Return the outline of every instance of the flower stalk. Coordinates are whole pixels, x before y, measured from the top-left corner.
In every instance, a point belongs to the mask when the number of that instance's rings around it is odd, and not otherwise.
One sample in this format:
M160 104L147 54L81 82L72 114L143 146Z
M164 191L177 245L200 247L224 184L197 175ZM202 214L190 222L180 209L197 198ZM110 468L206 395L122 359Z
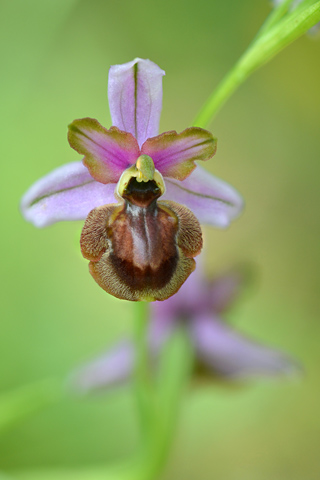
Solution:
M274 8L272 10L260 29L257 34L256 39L261 36L269 30L278 23L285 14L289 11L290 7L294 0L283 0Z
M140 466L139 480L150 480L157 477L164 467L173 437L181 399L191 368L192 351L189 339L185 331L178 329L169 339L163 350L156 380L152 375L147 332L149 317L149 304L145 302L135 302L135 343L136 349L135 372L135 382L137 402L140 416L141 432Z
M320 21L320 1L315 3L309 0L305 0L293 11L285 15L285 13L292 2L286 0L278 6L270 15L260 31L252 43L236 64L217 87L201 109L194 122L194 125L204 128L208 126L223 105L234 92L254 71L267 62L283 49L295 40L304 34L311 28Z
M137 403L140 420L141 435L142 445L148 444L148 438L150 435L150 428L153 423L154 409L155 405L154 390L152 376L150 369L150 363L149 350L147 340L147 330L149 319L149 302L137 302L134 304L135 316L134 324L135 330L135 383Z
M189 339L185 331L178 329L169 339L162 353L158 371L157 382L149 383L150 377L145 376L146 370L142 362L149 357L140 355L136 358L141 362L137 367L139 385L145 395L140 406L144 426L149 422L144 431L145 436L142 444L139 473L139 480L152 480L158 477L165 467L175 431L181 400L191 371L192 361L192 351ZM142 386L142 376L140 376L143 371L145 382Z
M158 374L158 406L159 410L158 421L158 435L155 447L155 454L151 466L150 478L156 478L157 473L161 472L165 465L174 436L174 434L179 416L179 409L190 374L192 370L193 360L193 351L190 340L185 330L181 328L177 329L167 342L163 351Z

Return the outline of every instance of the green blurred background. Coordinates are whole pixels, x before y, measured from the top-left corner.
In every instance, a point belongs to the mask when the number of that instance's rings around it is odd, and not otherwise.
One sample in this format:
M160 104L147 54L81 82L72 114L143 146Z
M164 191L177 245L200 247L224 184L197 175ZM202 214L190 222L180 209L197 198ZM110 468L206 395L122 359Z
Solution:
M166 70L161 131L187 128L213 88L245 49L270 10L268 1L178 0L147 1L75 0L2 0L0 16L1 80L2 207L1 264L2 269L0 343L0 388L2 392L48 377L62 377L74 367L104 350L111 342L132 329L132 311L129 303L112 298L99 289L87 272L87 262L80 255L78 243L82 222L62 223L39 231L22 219L18 206L21 195L38 178L64 163L79 159L66 141L66 127L73 119L86 116L97 118L103 125L110 126L107 99L107 75L110 64L127 62L137 56L151 59ZM244 332L291 353L305 365L306 375L300 381L258 380L236 388L225 388L214 383L191 389L184 401L179 428L165 479L204 480L219 478L226 480L315 480L319 478L320 331L319 308L320 252L319 173L320 42L304 36L250 78L229 101L213 122L211 129L218 138L218 153L206 166L211 172L233 184L246 199L245 213L227 230L205 229L209 274L215 274L236 263L249 262L256 270L256 285L230 313L228 319ZM19 479L60 479L64 469L94 469L114 460L120 460L134 451L137 441L133 394L128 388L87 399L68 399L0 433L0 471ZM61 474L50 477L44 472L57 468Z

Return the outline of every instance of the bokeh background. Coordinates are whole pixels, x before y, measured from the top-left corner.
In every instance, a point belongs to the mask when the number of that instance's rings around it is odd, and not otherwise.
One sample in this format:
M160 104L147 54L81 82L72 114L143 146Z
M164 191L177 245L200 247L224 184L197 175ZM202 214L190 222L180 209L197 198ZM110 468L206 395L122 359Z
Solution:
M49 377L63 378L74 367L104 350L111 342L132 330L132 305L112 298L99 289L87 272L87 262L81 257L78 245L82 222L61 223L39 231L22 219L18 206L21 195L34 181L56 167L78 158L66 141L66 125L75 118L92 116L108 127L110 123L107 100L107 75L110 64L127 62L137 56L151 59L166 70L161 130L181 130L192 124L193 118L214 87L248 45L271 8L267 1L177 0L148 1L74 0L1 0L1 97L1 260L0 389L1 393ZM315 480L319 478L320 329L319 310L320 257L319 172L320 42L304 36L253 75L226 104L210 127L218 139L218 153L206 166L209 171L233 184L245 197L246 212L226 231L206 228L207 272L210 276L242 262L254 266L254 285L229 314L227 319L245 333L287 351L301 361L307 374L297 380L258 380L228 388L213 382L190 389L184 401L176 441L163 479L206 480L221 478L228 480ZM63 470L88 470L90 479L107 463L127 457L136 449L137 433L133 395L129 387L87 399L69 398L0 432L0 471L14 479L61 479ZM48 473L52 468L60 474Z

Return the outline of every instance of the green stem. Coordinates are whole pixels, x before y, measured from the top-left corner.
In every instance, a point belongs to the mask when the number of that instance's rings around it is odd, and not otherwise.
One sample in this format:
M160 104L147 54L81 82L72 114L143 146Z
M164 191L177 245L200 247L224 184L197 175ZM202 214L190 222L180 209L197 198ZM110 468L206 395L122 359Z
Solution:
M273 14L270 21L266 20L266 27L262 27L263 32L258 34L255 39L233 68L225 77L217 88L211 95L198 114L193 124L196 126L205 127L210 123L223 105L237 88L257 69L269 60L296 39L302 35L313 26L320 21L320 1L312 4L311 0L304 0L300 6L280 20ZM286 1L286 7L290 3Z
M136 349L135 372L135 383L137 402L139 412L142 441L143 445L147 442L150 434L149 430L152 423L154 404L154 395L152 382L152 378L150 370L150 362L147 339L147 328L149 320L149 304L146 302L137 302L135 305L135 317L134 321L135 325L135 343Z
M265 21L259 31L255 39L262 36L265 33L278 23L281 19L288 11L290 7L290 6L293 2L293 0L283 0L277 7L273 8L273 9L270 14Z
M189 372L192 358L189 340L185 333L178 331L172 335L161 353L161 357L157 366L157 375L151 371L147 339L147 327L149 319L149 304L140 302L135 307L135 332L136 354L135 385L140 418L142 439L140 452L136 458L136 463L127 469L128 478L142 480L155 480L165 466L174 433L180 403Z
M154 454L150 464L149 476L148 479L156 478L158 474L162 471L165 465L170 449L173 440L177 422L179 415L179 411L183 395L190 375L192 364L192 350L189 337L183 329L177 329L175 333L170 338L163 352L162 358L159 366L158 385L158 405L159 413L157 419L158 428L156 430L158 434L154 447Z

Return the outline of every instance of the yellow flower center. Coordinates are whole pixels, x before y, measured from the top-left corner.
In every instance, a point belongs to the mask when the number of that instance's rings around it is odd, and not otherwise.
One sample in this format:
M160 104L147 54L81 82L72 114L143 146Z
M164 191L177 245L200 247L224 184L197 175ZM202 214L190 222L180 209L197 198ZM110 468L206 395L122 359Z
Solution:
M135 164L125 170L122 174L119 180L117 185L116 192L120 197L123 197L125 193L131 179L136 178L137 182L141 183L142 182L154 182L160 190L162 196L165 192L165 186L163 178L160 172L155 169L154 163L151 157L147 155L140 155Z

